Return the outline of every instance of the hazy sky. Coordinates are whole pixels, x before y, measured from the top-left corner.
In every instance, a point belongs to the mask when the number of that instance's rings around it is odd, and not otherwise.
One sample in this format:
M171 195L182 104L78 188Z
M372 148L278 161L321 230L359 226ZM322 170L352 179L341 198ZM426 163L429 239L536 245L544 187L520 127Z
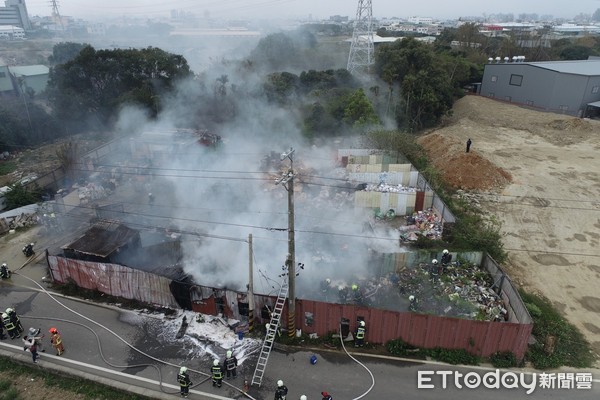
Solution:
M306 17L311 14L313 18L326 18L332 15L355 16L358 0L139 0L58 0L60 14L80 18L88 18L94 16L108 15L112 16L123 15L155 17L167 16L172 9L189 11L199 15L207 13L213 18L255 18L263 16L267 18L282 17ZM600 5L600 0L551 1L543 0L458 0L454 1L444 0L414 1L388 0L372 0L374 17L400 17L419 16L439 18L457 18L461 16L480 16L498 13L536 13L540 15L550 14L556 17L572 17L580 13L593 13ZM50 0L26 0L30 15L50 15L52 10Z

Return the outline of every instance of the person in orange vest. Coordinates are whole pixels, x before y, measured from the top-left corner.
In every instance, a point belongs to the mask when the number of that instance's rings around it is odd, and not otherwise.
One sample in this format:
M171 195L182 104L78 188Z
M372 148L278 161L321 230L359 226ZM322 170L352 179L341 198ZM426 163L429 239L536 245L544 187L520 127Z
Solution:
M56 350L58 356L63 355L61 354L65 351L64 346L62 342L62 339L60 334L56 328L52 327L49 331L51 335L51 343L52 345Z

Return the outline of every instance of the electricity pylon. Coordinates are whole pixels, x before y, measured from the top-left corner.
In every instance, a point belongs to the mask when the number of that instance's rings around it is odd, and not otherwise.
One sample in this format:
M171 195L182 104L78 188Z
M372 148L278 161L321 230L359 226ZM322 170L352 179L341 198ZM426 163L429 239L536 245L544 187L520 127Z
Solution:
M350 73L359 72L369 72L370 68L374 63L374 36L372 24L372 0L359 0L354 26L351 46L349 56L347 68Z

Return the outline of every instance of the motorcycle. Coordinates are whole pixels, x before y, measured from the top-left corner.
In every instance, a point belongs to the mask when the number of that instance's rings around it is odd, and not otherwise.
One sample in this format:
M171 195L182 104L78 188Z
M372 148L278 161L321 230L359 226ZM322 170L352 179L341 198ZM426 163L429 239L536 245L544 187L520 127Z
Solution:
M5 263L0 266L0 279L8 279L11 277L11 273L10 268L9 270L6 264L7 263Z
M34 243L30 243L25 246L24 246L22 250L23 254L27 257L30 257L34 255L35 253L35 251L33 249Z

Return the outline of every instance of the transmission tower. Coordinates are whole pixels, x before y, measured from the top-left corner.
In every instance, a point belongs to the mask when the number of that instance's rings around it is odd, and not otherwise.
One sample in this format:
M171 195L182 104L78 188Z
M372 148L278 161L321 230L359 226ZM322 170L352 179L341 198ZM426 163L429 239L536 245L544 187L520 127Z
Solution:
M59 11L58 1L56 0L52 0L50 1L52 8L52 16L53 20L55 23L59 23L62 29L64 31L64 27L63 23L62 18Z
M359 0L354 26L351 46L349 56L347 68L351 73L369 71L370 67L374 62L374 38L372 26L372 0Z

